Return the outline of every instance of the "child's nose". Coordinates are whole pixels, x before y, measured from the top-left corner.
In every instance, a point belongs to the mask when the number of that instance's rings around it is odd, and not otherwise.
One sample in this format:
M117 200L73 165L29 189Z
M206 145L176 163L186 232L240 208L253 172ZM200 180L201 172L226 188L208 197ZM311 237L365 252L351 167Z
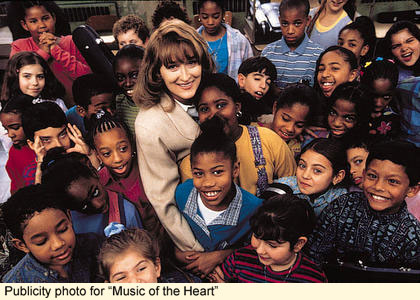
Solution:
M385 190L384 186L385 188L385 184L383 180L379 179L376 182L374 188L375 186L375 190L379 191L383 191Z
M51 246L52 250L57 250L61 248L65 245L65 241L58 236L54 236L52 237L51 238Z

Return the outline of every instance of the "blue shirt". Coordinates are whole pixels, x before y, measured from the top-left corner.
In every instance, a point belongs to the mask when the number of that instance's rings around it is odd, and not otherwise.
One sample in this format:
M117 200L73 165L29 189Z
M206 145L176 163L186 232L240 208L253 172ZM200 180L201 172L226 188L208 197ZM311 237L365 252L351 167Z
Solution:
M306 35L300 45L292 52L283 38L268 45L262 51L261 56L268 58L275 65L277 72L277 77L276 84L282 88L291 83L295 83L301 80L308 80L311 86L313 86L316 63L317 59L324 49L320 46L308 38Z
M96 258L99 252L100 247L103 240L101 237L93 233L84 234L76 235L76 244L71 261L65 266L68 276L68 278L61 278L57 272L48 268L48 266L42 264L34 257L29 253L24 256L2 279L2 282L7 283L75 283L100 282L98 276L98 266Z
M222 250L227 248L242 240L246 239L247 244L251 230L249 220L256 210L262 204L262 200L249 193L236 185L236 195L224 212L212 221L210 225L206 225L198 206L198 191L193 185L193 180L189 179L177 187L176 192L175 199L179 209L186 219L190 226L195 236L206 251Z
M312 201L309 196L302 193L301 192L298 186L296 176L291 176L287 177L284 177L273 181L276 183L280 183L288 185L292 190L294 195L300 198L308 201L314 209L315 214L318 218L324 208L331 202L340 196L347 193L347 188L341 188L333 187L328 189L324 193Z
M209 42L211 41L207 41L209 54L210 53L211 54L216 64L217 70L217 72L227 74L228 62L228 56L227 37L227 33L225 33L222 38L219 39L215 41Z

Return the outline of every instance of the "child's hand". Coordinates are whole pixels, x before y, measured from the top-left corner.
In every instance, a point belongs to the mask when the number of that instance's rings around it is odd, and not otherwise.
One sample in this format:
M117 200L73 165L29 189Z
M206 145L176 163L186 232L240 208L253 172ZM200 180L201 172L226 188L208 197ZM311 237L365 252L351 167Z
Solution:
M69 136L69 138L75 143L74 147L67 149L67 153L74 152L78 152L84 154L88 156L91 154L91 150L89 146L86 144L80 131L77 127L76 125L67 124L67 132Z
M310 126L309 127L305 127L305 132L309 135L315 138L319 138L319 136L313 132L316 131L326 131L327 129L322 127Z
M199 252L193 251L186 251L184 252L180 250L176 247L175 248L175 256L178 261L185 265L191 263L191 260L187 259L187 257L196 253L200 253Z
M39 40L40 48L49 53L52 48L59 43L59 38L54 35L53 34L48 32L45 32L40 35ZM48 50L43 49L45 48L48 48Z
M220 266L218 266L212 271L214 272L209 273L207 277L208 278L210 282L215 283L223 283L225 282L224 277L223 271L221 270Z
M36 160L38 164L42 163L43 161L43 159L46 153L45 147L40 139L40 137L36 135L33 146L33 151L35 152L36 156Z
M233 250L217 250L219 251L205 252L198 252L194 254L190 255L186 257L189 261L194 260L186 266L186 269L201 277L201 278L205 278L209 273L213 271L215 267L223 261Z

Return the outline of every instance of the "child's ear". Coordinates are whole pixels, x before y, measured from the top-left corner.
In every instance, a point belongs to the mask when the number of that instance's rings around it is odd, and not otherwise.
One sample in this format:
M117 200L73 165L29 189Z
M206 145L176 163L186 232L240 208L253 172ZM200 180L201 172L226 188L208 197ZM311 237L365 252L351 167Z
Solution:
M20 23L22 27L25 31L29 31L29 29L25 21L23 20L21 20Z
M239 73L238 76L238 84L241 89L244 89L245 82L246 76L243 74Z
M293 251L296 253L300 252L303 248L305 244L306 244L308 239L306 238L308 237L304 237L302 236L298 238L298 240L294 246Z
M157 278L159 278L161 274L161 262L159 257L157 257L154 264L155 266L156 271L157 275Z
M354 69L350 71L349 80L349 82L353 82L357 77L358 73L358 70L356 69Z
M232 174L234 179L236 179L239 175L239 163L237 160L233 165L233 170Z
M78 105L76 107L76 111L83 119L87 114L86 108L85 110L83 107L82 107Z
M241 103L239 102L235 102L236 112L242 111L241 110Z
M407 197L413 197L417 195L417 194L420 190L420 182L415 185L408 188Z
M341 170L333 177L332 181L333 185L336 185L342 181L345 177L345 170Z
M369 45L364 45L361 50L360 55L361 56L365 56L368 52L370 48Z
M32 141L29 139L27 139L27 143L30 149L33 150L34 150L34 141Z
M71 224L72 222L72 217L69 209L66 210L66 215L68 218Z
M277 109L277 101L274 101L272 111L273 116L275 116ZM274 124L274 121L273 122Z
M30 251L27 247L25 243L22 240L14 238L13 237L12 242L13 246L19 250L25 252L25 253L29 253Z

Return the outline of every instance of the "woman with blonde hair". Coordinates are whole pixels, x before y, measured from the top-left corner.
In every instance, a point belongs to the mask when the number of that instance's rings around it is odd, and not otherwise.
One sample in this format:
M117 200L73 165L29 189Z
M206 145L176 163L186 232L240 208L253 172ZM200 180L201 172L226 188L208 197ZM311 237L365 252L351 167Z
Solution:
M174 197L176 187L180 181L178 163L189 154L191 145L200 132L198 124L193 120L199 116L193 107L192 100L204 74L214 72L215 67L212 59L208 52L206 43L194 28L179 20L170 20L164 22L151 36L146 48L145 54L136 86L133 99L140 108L135 123L135 127L138 155L138 163L144 186L145 192L162 223L177 247L183 251L202 251L203 249L194 236L188 224L177 208Z

